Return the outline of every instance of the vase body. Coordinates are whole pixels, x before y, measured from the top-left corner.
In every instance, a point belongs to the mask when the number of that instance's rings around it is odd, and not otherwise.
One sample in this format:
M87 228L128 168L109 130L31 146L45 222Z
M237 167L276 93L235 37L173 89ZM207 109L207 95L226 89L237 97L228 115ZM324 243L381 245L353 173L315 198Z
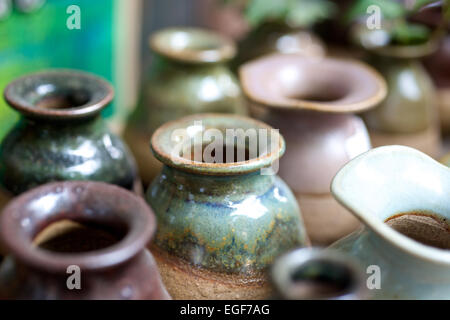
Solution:
M182 49L178 56L173 56L168 52L156 48L156 43L151 47L159 52L154 56L151 68L145 77L138 105L129 118L125 131L124 136L137 160L140 173L144 185L148 185L160 170L161 166L149 151L148 145L153 132L161 125L169 121L192 114L210 112L245 114L246 109L237 79L227 65L229 57L218 57L214 61L204 60L202 54L211 50L206 42L203 50L201 46L202 41L214 40L217 44L217 49L225 45L217 34L208 32L199 38L200 45L194 48L200 57L186 62ZM196 29L186 28L187 29L164 30L159 33L171 33L165 41L168 46L170 37L176 36L177 32L193 37ZM234 44L232 48L234 56Z
M352 112L373 106L385 96L385 86L382 78L371 69L355 61L330 58L317 59L292 55L275 54L243 65L240 72L243 89L250 101L250 109L253 116L280 130L286 141L287 148L285 156L280 161L279 174L293 191L301 209L309 237L313 245L327 245L355 230L360 224L349 212L334 200L329 190L330 183L337 171L349 160L370 149L371 145L367 130L363 121ZM345 72L346 79L342 80Z
M436 92L430 77L416 56L411 57L383 55L375 55L371 58L371 62L380 73L385 77L389 89L387 97L380 105L364 114L364 118L369 130L373 146L392 145L406 145L422 151L432 156L437 156L440 148L440 133L439 118L436 97Z
M341 114L323 113L311 111L290 111L272 110L266 114L260 112L254 107L254 114L258 114L260 119L276 128L280 128L280 132L286 140L287 150L285 155L280 161L279 175L290 187L293 191L301 209L308 234L313 244L320 245L327 245L355 230L360 224L358 220L332 197L329 188L332 179L338 170L351 159L371 148L368 132L363 122L358 116L351 114Z
M371 290L375 299L450 299L450 257L448 250L450 243L450 235L448 231L448 200L446 194L450 187L450 170L426 155L414 149L401 146L387 146L374 149L348 163L335 177L332 184L333 195L366 225L360 230L333 244L331 248L345 252L358 259L363 268L368 271L368 284L376 285L376 289ZM376 270L377 283L373 281L374 270Z
M0 149L0 182L5 195L13 196L37 186L52 181L75 180L89 180L102 181L120 186L130 190L139 190L139 182L135 162L125 144L116 136L109 131L105 122L98 113L90 114L79 118L75 113L91 109L89 104L71 109L59 107L67 102L60 99L55 105L44 107L32 104L28 105L24 104L26 109L21 109L22 105L13 106L23 114L18 122L3 140ZM49 71L24 77L11 84L6 93L10 103L14 105L17 99L27 100L30 92L50 82L58 90L81 90L82 82L87 86L92 82L92 86L86 89L87 95L100 96L107 94L95 90L95 83L100 80L93 76L73 71ZM35 83L34 85L19 92L14 91L20 89L21 82ZM95 107L100 109L108 103L99 102ZM36 100L49 98L37 95ZM61 114L55 115L51 114L53 110Z
M77 299L95 300L156 299L171 299L162 283L155 260L145 247L155 229L154 215L143 200L127 190L106 183L73 181L75 182L58 182L44 185L29 191L12 200L5 209L1 219L2 224L1 235L9 253L0 267L0 298L5 299L33 299L44 300ZM37 206L32 204L54 201L55 206ZM68 276L76 277L78 272L78 281L69 282ZM20 221L28 221L27 225Z
M326 52L325 46L321 40L311 31L293 28L284 23L267 22L250 31L238 44L238 54L232 63L233 69L237 70L240 66L246 62L271 53L296 53L302 55L314 57L323 57Z
M297 246L305 246L308 242L298 206L292 193L285 183L276 174L262 175L260 171L246 172L247 168L255 163L255 158L239 165L244 172L233 173L231 168L214 163L208 164L208 170L219 170L215 173L202 173L197 163L191 163L193 172L187 172L186 167L182 168L166 164L147 190L146 200L155 211L158 221L158 231L152 249L158 262L165 285L174 299L260 299L270 297L272 292L267 273L268 268L276 256ZM244 124L251 126L260 123L243 117L229 118L217 116L210 118L202 117L206 127ZM153 147L159 138L154 136L151 143ZM196 118L192 117L185 123L190 123Z

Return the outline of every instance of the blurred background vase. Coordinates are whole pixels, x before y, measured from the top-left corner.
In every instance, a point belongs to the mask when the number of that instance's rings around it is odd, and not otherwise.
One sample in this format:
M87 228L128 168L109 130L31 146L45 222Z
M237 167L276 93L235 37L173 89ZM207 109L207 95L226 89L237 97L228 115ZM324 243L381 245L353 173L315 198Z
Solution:
M151 251L155 254L165 285L174 299L264 299L272 296L272 288L269 281L268 268L276 257L288 250L309 244L299 209L292 192L270 167L284 152L284 139L266 124L245 117L215 114L207 114L187 117L163 125L152 137L152 149L156 156L165 166L149 187L146 196L147 201L154 210L158 220L158 230ZM188 131L189 139L197 140L197 135L203 135L211 129L218 130L225 136L225 130L239 129L266 131L268 142L263 137L255 136L258 140L247 142L245 146L234 143L234 161L225 163L230 145L225 141L215 147L220 148L221 155L217 162L191 157L192 144L185 153L178 156L173 152L179 144L172 134L183 129ZM211 142L204 140L200 148L200 155L206 155ZM254 141L260 146L266 146L265 151L249 149ZM215 155L219 152L216 148Z
M388 46L371 50L369 61L386 79L388 86L388 94L386 98L380 105L364 114L364 119L369 130L373 146L392 145L406 145L422 151L432 156L438 156L441 148L441 143L439 117L435 87L429 75L419 59L432 53L436 49L435 43L431 41L420 45Z
M185 28L172 28L164 29L153 34L150 39L150 46L155 54L153 63L142 86L140 101L130 117L124 133L124 136L137 160L140 174L144 185L148 185L161 168L160 164L153 156L149 150L149 143L151 135L159 126L168 121L192 114L206 112L246 114L246 109L237 80L226 64L235 54L235 46L232 41L214 32L196 28Z
M250 101L251 112L256 117L279 129L286 141L287 150L285 155L280 161L279 174L293 190L302 212L308 235L314 245L326 245L351 232L359 226L359 222L331 196L329 188L332 178L341 167L352 158L370 149L370 140L364 122L353 113L373 107L385 97L386 87L384 80L376 71L362 63L355 61L330 58L315 59L292 54L273 54L245 64L240 68L240 76L243 89Z
M5 299L35 299L39 300L78 299L94 300L171 299L162 283L155 260L145 247L156 230L156 223L154 215L143 199L119 187L98 182L84 181L51 183L38 187L23 194L11 201L2 214L0 236L9 254L0 266L0 298Z
M103 79L88 73L72 70L60 70L56 69L24 76L10 83L5 90L4 95L7 103L21 114L21 118L0 144L0 184L5 194L10 196L19 194L34 187L51 181L74 180L95 180L115 184L127 189L139 192L140 184L134 159L125 144L115 135L110 132L100 115L101 111L112 101L114 93L111 85Z

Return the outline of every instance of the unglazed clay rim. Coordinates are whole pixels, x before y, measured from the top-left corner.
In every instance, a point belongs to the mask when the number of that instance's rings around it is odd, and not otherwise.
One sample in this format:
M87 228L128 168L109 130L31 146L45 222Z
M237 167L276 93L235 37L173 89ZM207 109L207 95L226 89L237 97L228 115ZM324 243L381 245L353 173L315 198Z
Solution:
M152 211L145 201L131 192L117 186L101 182L85 181L66 181L49 183L26 192L10 201L0 217L0 237L11 255L26 264L42 271L60 273L66 273L67 267L71 265L78 265L82 271L89 272L114 267L132 258L146 247L156 229L156 219ZM30 216L19 216L22 209L32 201L47 194L56 192L62 196L64 189L74 194L79 187L94 193L96 189L107 190L112 197L121 197L129 203L134 202L137 209L121 213L122 221L128 228L125 236L116 243L103 249L79 253L67 254L53 252L38 248L33 243L34 238L40 230L31 230L32 234L30 238L18 239L17 235L30 236L19 231L27 227L22 225L22 221ZM39 229L38 224L45 221L35 217L35 229ZM72 206L78 205L75 199L66 200ZM69 217L62 216L61 219L57 219L50 222L59 221ZM45 226L40 228L42 230Z
M178 155L175 162L173 155L163 151L163 147L160 142L160 137L172 128L180 128L191 123L193 121L200 121L204 119L217 119L219 122L221 118L235 119L246 122L249 124L253 124L253 128L271 130L273 128L263 122L244 116L227 114L211 113L205 113L188 116L177 120L168 122L157 129L151 139L151 149L156 158L164 164L184 171L203 174L216 175L231 175L249 173L268 166L283 155L285 151L285 142L283 136L278 133L279 139L279 144L275 151L263 155L246 161L235 162L231 163L208 163L195 161L184 158Z
M49 70L25 75L15 80L8 84L4 91L4 97L7 103L13 108L25 115L37 117L59 119L74 119L87 117L98 114L103 109L111 102L114 96L114 89L107 81L100 77L87 72L69 69L53 69ZM75 77L89 79L96 82L105 90L106 94L97 99L92 101L90 100L83 105L71 108L57 109L37 107L18 96L14 92L15 87L23 84L34 78L47 77L45 76L70 77Z
M155 52L162 56L187 63L215 63L232 59L236 53L236 47L232 40L218 33L212 31L199 28L189 27L174 27L160 30L151 35L149 39L150 48ZM175 33L177 32L194 33L200 33L205 37L213 38L218 44L217 48L211 49L198 50L186 48L179 50L175 50L169 46L161 43L162 38L168 34Z
M277 99L265 99L254 93L250 88L249 84L252 80L246 69L251 65L256 64L265 60L285 56L292 56L301 59L316 61L316 58L306 57L294 54L282 54L277 53L270 54L244 64L239 69L239 74L242 88L248 99L265 107L275 109L298 110L308 110L332 113L347 113L364 111L374 107L386 97L387 93L387 86L386 82L379 72L370 66L357 60L352 59L332 58L328 57L320 59L351 64L356 67L360 68L361 71L371 74L378 88L375 94L362 101L353 104L341 105L338 108L332 103L315 102L307 100L288 98L283 98L282 102Z
M311 248L299 248L286 253L279 257L273 264L271 268L271 277L273 282L281 293L286 295L287 299L295 299L295 296L291 295L288 288L291 281L290 279L291 271L296 269L295 268L311 261L329 261L341 265L348 270L352 278L351 280L352 286L346 290L338 293L336 296L324 297L323 299L339 300L358 299L364 298L366 294L364 284L365 284L363 275L356 262L348 257L335 251L327 249Z
M432 263L450 266L450 250L440 249L425 245L406 236L398 232L391 228L385 223L376 218L371 215L365 215L362 211L348 203L340 193L339 190L341 184L341 180L345 177L346 173L351 170L355 164L372 155L383 153L390 154L390 151L398 151L402 150L408 152L413 156L421 158L445 171L449 171L449 168L423 153L419 151L409 147L397 145L379 147L368 151L356 157L345 165L336 175L332 181L331 186L331 192L338 202L353 213L357 218L365 224L374 232L387 242L410 255Z

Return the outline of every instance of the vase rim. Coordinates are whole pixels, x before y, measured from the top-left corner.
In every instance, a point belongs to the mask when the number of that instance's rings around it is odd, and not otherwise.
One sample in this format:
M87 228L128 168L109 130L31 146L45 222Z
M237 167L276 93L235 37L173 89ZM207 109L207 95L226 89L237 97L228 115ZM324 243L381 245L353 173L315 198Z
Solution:
M296 54L284 54L276 53L267 55L244 64L239 68L239 73L243 91L250 101L268 108L283 110L307 110L330 113L350 113L363 111L374 107L387 96L387 87L386 82L379 72L365 63L350 59L323 57L309 57ZM331 97L325 97L321 102L321 97L313 98L308 98L308 91L313 95L329 94L332 90ZM304 90L298 97L290 96L297 90Z
M234 42L230 39L216 32L205 29L194 27L171 27L159 30L152 34L149 39L150 48L159 55L178 61L191 64L204 63L216 63L230 60L236 55L236 48Z
M152 136L150 144L152 152L159 161L166 165L183 171L206 175L234 175L250 173L267 167L280 158L284 154L285 148L285 141L281 134L275 129L263 122L244 116L229 114L207 113L188 116L172 121L166 123L157 129ZM196 127L196 121L202 121L200 132L204 132L208 129L220 129L224 130L229 129L261 129L270 131L270 136L278 141L278 144L273 146L270 143L270 151L256 156L244 161L218 163L202 162L188 159L178 154L173 154L174 150L172 133L180 129L189 132L190 128Z
M423 244L395 230L386 224L384 221L400 214L407 214L411 212L435 213L438 209L448 215L446 203L440 203L450 185L450 169L427 155L413 148L397 145L379 147L366 152L356 157L346 164L336 175L331 184L331 191L336 200L351 212L373 232L392 246L412 256L428 262L440 265L450 266L450 251ZM413 180L416 184L411 181L407 181L405 177L422 173L419 179ZM400 206L405 206L409 210L400 210L394 206L396 202L389 200L395 197ZM387 190L390 185L392 189L389 193L390 197L384 197L382 192L383 186ZM419 189L417 181L426 177L430 178ZM370 196L370 188L377 190L378 194L373 197ZM375 200L379 202L382 209L377 210ZM363 178L368 171L372 172L370 177ZM431 182L439 181L438 186ZM379 163L376 168L374 166L377 162ZM410 199L408 204L405 199ZM391 172L395 172L393 177Z
M96 115L108 105L112 100L114 96L114 90L110 83L101 77L88 72L71 69L49 69L43 71L27 74L14 80L8 84L4 91L4 97L7 103L13 108L25 116L49 119L76 119L90 117ZM61 99L46 106L42 101L50 98Z
M437 38L432 38L423 43L411 45L389 45L371 48L365 48L365 50L379 56L383 56L391 58L399 58L410 59L421 58L430 55L438 49L438 42Z
M287 252L275 260L271 268L271 278L276 287L277 291L283 295L286 299L323 299L342 300L359 299L366 298L367 292L364 279L364 275L358 263L351 257L338 251L327 249L323 249L316 247L298 248ZM297 281L292 277L297 275L300 270L312 264L314 265L314 275L304 269L305 277L305 282L310 281L314 281L313 277L322 276L328 277L332 272L339 275L340 279L329 279L332 280L339 280L346 283L346 286L340 290L328 295L319 296L316 292L310 296L302 297L297 297L293 282ZM323 270L320 270L322 266Z
M144 200L131 192L117 186L101 182L87 181L66 181L49 183L38 187L24 193L15 198L5 207L0 218L0 236L9 253L24 264L45 272L66 273L68 266L75 265L85 272L93 272L117 266L131 259L144 249L154 233L156 228L156 219L153 213ZM53 223L65 220L69 220L82 223L95 223L100 226L121 226L126 228L123 236L110 246L95 250L82 252L66 253L52 251L37 247L34 241L39 233Z

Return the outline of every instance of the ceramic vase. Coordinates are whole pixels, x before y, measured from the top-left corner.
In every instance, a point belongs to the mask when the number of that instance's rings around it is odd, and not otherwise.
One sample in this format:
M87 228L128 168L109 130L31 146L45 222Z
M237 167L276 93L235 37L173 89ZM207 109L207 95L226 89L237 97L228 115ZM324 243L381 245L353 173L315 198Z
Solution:
M370 149L370 141L364 122L353 113L373 107L383 99L386 93L385 82L377 72L364 64L350 60L342 60L330 58L316 59L294 55L275 54L247 63L240 68L240 75L243 89L249 100L252 114L280 131L286 140L287 148L286 155L280 161L280 175L292 189L301 208L308 234L313 244L320 245L329 244L354 230L360 224L355 218L334 200L329 190L331 180L339 169L352 158Z
M147 73L143 85L139 104L131 115L124 133L125 138L137 160L140 173L144 185L148 185L161 169L161 165L153 156L149 150L148 145L152 134L158 127L168 121L192 114L207 112L246 114L246 109L237 80L232 72L228 69L227 63L235 54L235 46L232 41L216 33L197 28L169 28L157 32L150 37L150 47L155 54L151 68Z
M356 300L367 299L369 296L366 284L365 275L357 262L349 256L340 252L328 249L310 248L300 248L287 253L276 259L271 269L271 276L276 292L275 298L285 300Z
M84 299L88 300L105 299L171 299L163 285L154 259L146 247L156 228L156 223L154 215L143 199L122 188L100 182L72 181L51 183L36 188L25 193L12 200L4 210L0 219L0 237L10 253L0 266L0 298L5 299Z
M298 246L305 246L308 242L298 206L290 189L275 173L277 160L284 152L284 141L280 135L265 124L245 117L215 114L204 114L185 118L165 124L156 131L151 140L151 146L155 156L165 165L148 189L146 199L155 212L158 220L158 229L152 249L161 271L164 283L174 299L260 299L270 297L272 293L267 271L274 258L284 252ZM268 148L259 150L240 160L209 162L194 160L181 156L177 148L179 141L178 133L185 136L188 142L200 135L205 137L213 131L217 135L225 134L226 130L241 130L254 132L269 131L270 140L267 144ZM233 140L221 140L214 152L230 147ZM260 146L268 140L258 135L255 141ZM244 140L245 148L252 143Z
M371 50L370 62L386 79L388 86L388 94L385 100L376 108L367 112L363 117L369 130L372 143L374 147L385 145L406 145L422 151L432 156L438 156L441 146L439 117L435 89L430 77L418 59L429 54L435 50L435 43L431 41L422 45L408 46L389 46Z
M249 32L238 44L238 54L232 63L233 69L237 71L241 65L249 61L260 57L264 55L275 53L285 53L290 54L295 53L301 55L313 57L323 57L326 53L326 49L324 44L319 37L309 30L290 27L288 24L280 22L266 22Z
M0 144L0 184L2 188L4 201L34 187L51 181L74 180L94 180L115 184L128 189L138 191L140 186L135 162L125 144L115 135L110 132L100 114L101 110L113 99L113 89L107 82L96 76L83 72L62 69L48 71L27 75L14 81L7 86L4 92L5 101L21 115L20 120Z
M450 190L450 170L423 153L405 146L386 146L374 149L351 161L339 171L332 183L332 191L337 200L347 208L364 223L364 228L333 244L332 248L349 254L358 259L371 278L367 280L372 287L375 299L450 299L450 230L448 222L450 218L448 194Z

